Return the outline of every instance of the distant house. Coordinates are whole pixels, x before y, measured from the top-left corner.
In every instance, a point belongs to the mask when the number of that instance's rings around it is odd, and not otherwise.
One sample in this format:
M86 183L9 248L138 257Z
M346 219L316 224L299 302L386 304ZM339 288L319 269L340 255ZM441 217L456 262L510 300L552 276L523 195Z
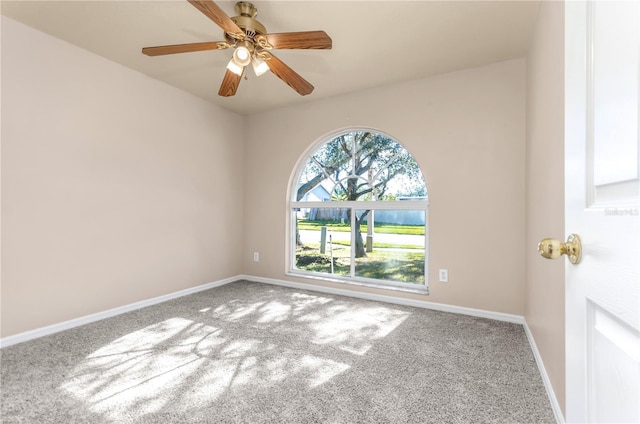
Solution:
M300 201L330 201L331 197L330 191L321 184L313 189L306 193Z

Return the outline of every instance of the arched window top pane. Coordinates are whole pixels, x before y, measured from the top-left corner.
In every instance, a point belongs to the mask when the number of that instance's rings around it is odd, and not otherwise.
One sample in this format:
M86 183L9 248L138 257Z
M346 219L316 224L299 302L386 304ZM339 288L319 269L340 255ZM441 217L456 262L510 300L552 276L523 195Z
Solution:
M425 199L427 195L426 187L423 176L417 163L411 154L399 143L387 135L370 130L352 130L333 137L310 154L302 168L294 195L293 201L392 201L410 199Z

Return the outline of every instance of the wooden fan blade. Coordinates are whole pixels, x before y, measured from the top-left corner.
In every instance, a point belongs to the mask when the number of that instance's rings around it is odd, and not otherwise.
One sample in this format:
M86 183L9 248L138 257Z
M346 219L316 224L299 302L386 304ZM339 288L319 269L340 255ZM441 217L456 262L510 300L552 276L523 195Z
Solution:
M217 4L210 0L188 0L190 3L208 17L225 31L225 32L236 35L240 39L244 39L245 34Z
M233 96L235 95L241 80L241 74L240 76L234 73L227 69L221 85L218 94L225 97Z
M271 53L267 53L270 57L267 63L271 71L279 78L301 95L308 95L314 90L314 86L312 85Z
M279 33L259 35L256 39L260 46L263 39L269 44L264 47L269 47L277 49L332 49L332 39L323 31L307 31L305 32L297 32Z
M199 43L193 43L173 45L160 46L148 47L142 48L142 53L149 56L155 56L180 53L201 51L226 49L230 45L226 42L203 42Z

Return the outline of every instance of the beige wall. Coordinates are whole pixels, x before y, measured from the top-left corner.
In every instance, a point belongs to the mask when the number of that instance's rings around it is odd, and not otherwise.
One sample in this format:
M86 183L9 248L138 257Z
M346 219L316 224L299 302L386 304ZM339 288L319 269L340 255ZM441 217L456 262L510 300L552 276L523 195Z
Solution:
M397 139L414 155L423 170L430 196L429 224L430 228L430 295L388 294L519 315L524 315L524 255L521 249L525 225L525 61L520 59L355 93L298 106L261 113L248 118L245 154L245 195L244 272L250 275L301 282L311 281L285 276L287 193L290 178L297 162L310 145L328 133L350 126L370 127L384 131ZM438 283L437 268L449 268L449 283ZM260 251L260 263L252 262L253 251Z
M243 155L243 118L154 80L2 17L2 337L241 274Z
M549 261L538 256L535 247L540 240L545 237L564 238L564 40L564 5L560 2L542 2L533 41L527 60L527 186L526 267L525 318L533 335L558 401L564 413L565 404L564 293L564 260Z

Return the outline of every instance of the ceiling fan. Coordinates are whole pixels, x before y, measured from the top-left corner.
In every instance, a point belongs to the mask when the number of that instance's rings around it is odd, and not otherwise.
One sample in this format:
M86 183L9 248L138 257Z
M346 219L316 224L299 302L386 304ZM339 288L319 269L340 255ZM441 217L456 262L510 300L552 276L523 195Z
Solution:
M187 0L195 7L224 30L225 41L204 42L150 47L142 47L142 53L149 56L155 56L180 53L235 48L218 93L226 97L235 95L246 67L251 64L257 76L263 75L268 69L302 96L310 94L315 87L271 53L273 49L332 49L332 39L323 31L314 31L279 33L269 34L264 26L256 20L257 10L252 3L243 1L237 2L235 6L237 16L231 18L216 4L211 0Z

